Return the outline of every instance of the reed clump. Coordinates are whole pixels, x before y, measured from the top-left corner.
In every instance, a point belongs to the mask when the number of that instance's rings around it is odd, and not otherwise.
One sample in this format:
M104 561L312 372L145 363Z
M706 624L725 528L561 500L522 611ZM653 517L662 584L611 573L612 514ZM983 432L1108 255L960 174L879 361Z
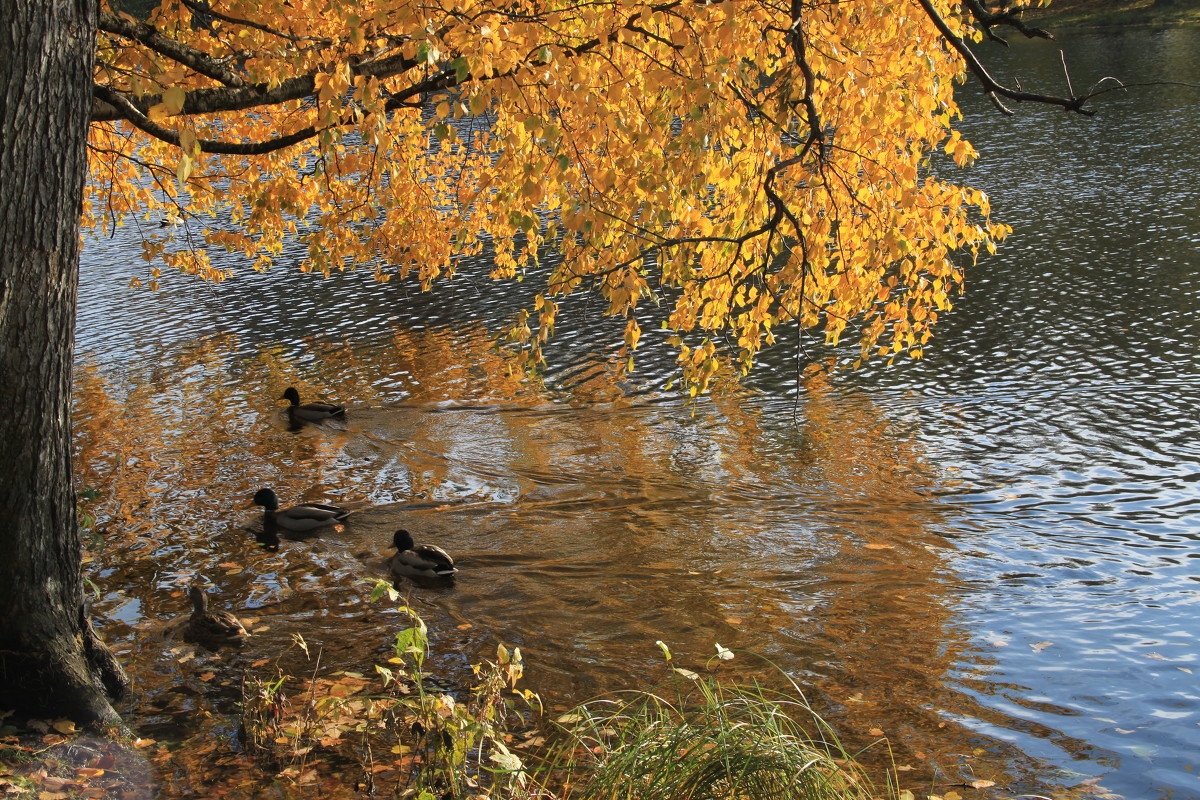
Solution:
M892 793L876 791L852 756L843 749L833 732L808 705L798 687L790 681L787 691L770 690L756 682L741 686L673 666L672 682L656 691L623 691L585 703L557 720L563 734L546 758L546 773L564 781L558 790L564 797L609 800L860 800ZM731 652L717 647L723 658ZM670 652L660 643L669 661Z

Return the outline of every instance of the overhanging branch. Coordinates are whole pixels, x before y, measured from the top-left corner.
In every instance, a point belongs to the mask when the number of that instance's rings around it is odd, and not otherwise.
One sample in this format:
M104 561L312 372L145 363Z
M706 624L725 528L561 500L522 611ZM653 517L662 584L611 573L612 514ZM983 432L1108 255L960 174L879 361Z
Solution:
M1064 97L1013 90L995 80L964 41L954 33L946 22L933 6L931 0L916 0L942 36L963 58L969 70L978 80L987 94L993 98L999 108L1006 113L1012 113L996 100L997 96L1020 102L1031 102L1059 106L1086 116L1092 116L1095 112L1082 108L1092 95Z

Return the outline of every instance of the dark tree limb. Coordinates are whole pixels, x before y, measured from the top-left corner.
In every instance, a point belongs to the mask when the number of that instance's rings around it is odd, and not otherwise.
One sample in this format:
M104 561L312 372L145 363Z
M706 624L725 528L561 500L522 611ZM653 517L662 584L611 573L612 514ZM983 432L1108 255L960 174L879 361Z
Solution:
M315 126L309 126L299 131L269 140L254 142L224 142L206 139L196 139L201 152L220 154L250 156L267 154L293 145L316 136L320 132ZM93 89L94 95L112 107L124 112L121 117L145 133L168 144L180 146L181 138L179 133L156 123L135 106L131 100L120 93L107 87L95 85Z
M193 71L231 87L239 88L247 85L243 77L232 71L208 54L187 46L168 36L164 35L148 24L127 19L101 9L99 19L99 29L103 31L141 44L159 54L187 67Z
M1032 102L1063 107L1066 111L1071 111L1087 116L1092 116L1096 112L1082 108L1092 95L1064 97L1034 93L1011 89L998 82L988 71L973 52L961 38L954 34L946 22L933 6L931 0L916 0L942 36L963 58L969 70L981 84L984 91L991 96L999 109L1005 113L1012 114L998 99L997 96L1020 102Z
M1019 16L1022 10L993 12L989 11L981 0L963 0L964 5L968 8L976 21L991 40L1007 46L1007 41L995 33L993 28L999 25L1006 25L1013 28L1028 38L1035 38L1054 39L1053 35L1041 28L1026 26Z

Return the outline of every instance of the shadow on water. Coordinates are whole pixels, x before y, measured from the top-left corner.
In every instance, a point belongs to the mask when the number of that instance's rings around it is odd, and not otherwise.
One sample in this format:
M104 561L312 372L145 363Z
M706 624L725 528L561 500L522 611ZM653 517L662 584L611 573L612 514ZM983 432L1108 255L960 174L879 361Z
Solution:
M696 667L722 646L758 651L798 679L854 746L886 734L915 789L936 774L988 778L1013 795L1092 777L1127 797L1197 796L1196 510L1200 509L1200 375L1194 365L1199 340L1200 126L1193 98L1168 89L1121 96L1089 123L1025 109L1014 119L969 115L966 132L984 156L966 178L991 194L996 217L1018 229L1000 253L968 271L968 293L944 319L926 360L851 372L798 367L792 350L767 352L750 390L727 387L694 407L662 389L675 365L649 321L634 374L602 343L619 341L620 322L601 320L582 298L567 305L578 325L561 325L543 381L532 381L491 338L522 300L523 287L496 286L464 270L430 295L356 275L247 274L213 287L168 277L158 295L128 290L127 238L88 242L82 272L75 421L79 485L100 491L88 554L98 618L138 682L133 715L146 734L173 741L232 740L241 669L270 661L305 670L292 636L299 633L324 664L362 670L382 661L403 618L383 604L367 605L365 581L381 575L392 531L403 526L455 553L463 572L452 587L407 587L411 601L431 623L444 673L455 676L502 641L527 651L531 685L562 705L610 688L651 685L663 675L655 639ZM1062 42L1077 72L1198 81L1200 37L1194 30L1072 37ZM239 654L193 655L150 634L185 609L184 587L198 574L214 582L224 602L253 618L254 639ZM285 502L330 501L357 509L343 531L262 550L249 497L269 485ZM349 405L347 421L289 431L279 396L287 385ZM1034 65L1035 49L1015 41L1011 57L1034 87L1062 80L1057 52Z

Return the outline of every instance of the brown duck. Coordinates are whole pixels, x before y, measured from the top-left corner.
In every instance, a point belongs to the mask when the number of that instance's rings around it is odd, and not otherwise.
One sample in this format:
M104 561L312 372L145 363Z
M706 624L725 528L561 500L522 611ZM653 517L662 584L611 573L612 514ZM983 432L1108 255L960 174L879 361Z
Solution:
M192 585L188 593L194 608L192 614L184 626L183 635L184 640L207 647L214 650L222 646L241 646L249 636L243 624L230 613L218 610L209 610L207 596L203 589L197 585Z

